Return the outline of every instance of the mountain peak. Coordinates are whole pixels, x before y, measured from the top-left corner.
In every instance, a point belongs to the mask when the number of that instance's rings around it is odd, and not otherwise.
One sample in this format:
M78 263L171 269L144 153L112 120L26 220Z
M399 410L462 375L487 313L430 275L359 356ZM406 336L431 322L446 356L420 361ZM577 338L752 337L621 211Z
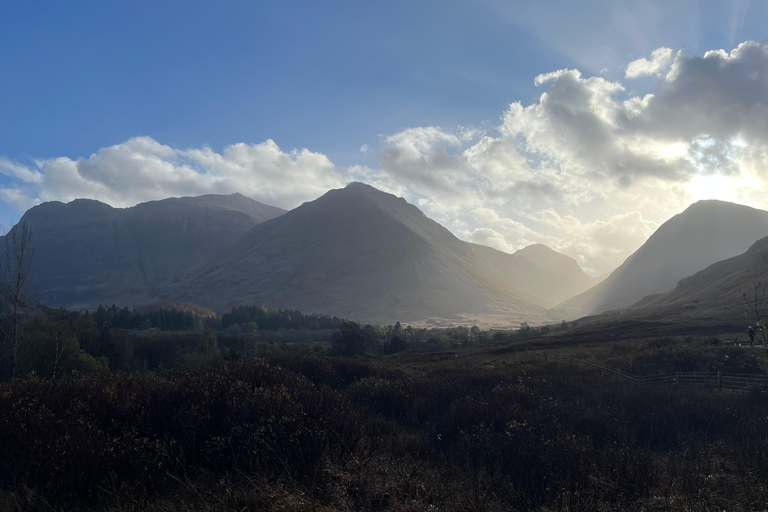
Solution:
M674 216L659 227L639 249L635 252L603 282L579 297L569 300L569 304L579 304L582 309L580 314L599 313L607 310L627 307L646 296L668 292L682 278L700 271L714 263L743 253L758 239L768 235L768 212L730 202L715 200L704 200L692 204L683 212Z
M543 308L515 294L517 281L491 265L445 228L427 217L415 206L396 196L359 182L352 182L342 189L335 189L281 216L254 227L225 253L202 267L168 292L165 298L181 301L191 300L216 310L225 310L236 304L255 304L327 314L368 322L425 321L429 319L456 322L457 316L477 318L536 319L543 315Z
M366 194L370 197L379 197L383 198L387 197L404 201L405 200L397 196L388 192L383 191L371 185L364 183L355 181L348 184L342 189L338 189L336 190L346 191L361 192Z
M682 213L691 212L696 212L714 210L731 209L735 210L742 209L756 210L749 206L733 202L714 199L703 199L689 205Z
M525 247L515 252L518 254L523 255L530 254L528 255L555 254L561 254L556 251L552 249L548 246L544 244L536 243L538 244L532 244Z
M353 181L346 185L344 188L349 189L371 189L378 190L376 189L370 185L357 181Z

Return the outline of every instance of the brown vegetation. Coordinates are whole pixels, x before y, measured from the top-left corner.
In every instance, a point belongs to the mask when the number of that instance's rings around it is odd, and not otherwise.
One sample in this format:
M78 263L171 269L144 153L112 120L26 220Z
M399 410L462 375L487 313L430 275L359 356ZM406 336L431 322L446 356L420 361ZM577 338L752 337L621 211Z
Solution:
M140 374L105 373L54 380L35 378L3 384L0 390L0 473L3 485L0 507L11 510L97 509L138 510L754 510L768 501L764 478L768 463L765 391L731 392L689 387L624 383L588 368L542 361L541 352L590 358L636 373L672 368L699 369L717 366L764 373L759 351L721 345L715 338L685 338L577 345L559 336L437 353L405 353L374 359L327 358L312 352L220 363L183 371Z

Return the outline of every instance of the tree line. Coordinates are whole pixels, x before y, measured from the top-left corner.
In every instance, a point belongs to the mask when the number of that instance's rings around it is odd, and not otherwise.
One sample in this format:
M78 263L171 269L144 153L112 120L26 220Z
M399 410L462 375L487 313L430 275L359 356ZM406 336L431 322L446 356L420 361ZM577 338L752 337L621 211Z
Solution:
M93 312L93 316L99 328L137 329L154 327L164 331L184 331L201 330L207 328L217 329L221 323L218 315L210 316L204 316L187 310L177 309L162 309L145 312L141 312L137 309L131 310L127 307L120 308L114 304L108 307L101 305Z
M264 306L248 305L234 306L231 312L223 315L221 319L221 328L226 329L236 324L244 325L252 323L256 324L260 330L301 329L315 330L328 329L338 329L344 321L334 316L315 314L304 314L296 310L281 310L269 309Z

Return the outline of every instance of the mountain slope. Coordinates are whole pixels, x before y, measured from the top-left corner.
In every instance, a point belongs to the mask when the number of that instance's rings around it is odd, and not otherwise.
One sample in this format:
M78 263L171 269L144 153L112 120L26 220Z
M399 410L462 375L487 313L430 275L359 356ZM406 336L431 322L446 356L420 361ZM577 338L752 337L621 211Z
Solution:
M768 235L768 212L726 202L708 200L697 202L659 227L643 246L634 253L604 281L584 293L557 306L558 311L567 316L576 317L627 307L648 295L668 292L681 279L697 272L716 262L742 253L756 240Z
M768 283L768 236L756 242L743 254L718 262L695 274L684 279L672 290L664 294L647 297L631 307L624 316L646 320L673 321L682 321L696 319L710 321L715 320L748 323L753 323L756 319L741 295L743 291L750 300L754 300L754 283ZM768 320L768 299L762 306L763 314Z
M472 244L473 249L493 266L504 274L519 295L532 303L549 308L569 298L576 296L599 283L602 278L593 278L584 273L575 260L541 244L531 245L510 254L484 246Z
M353 183L343 189L334 190L281 216L254 227L237 242L228 253L173 287L167 295L172 300L189 300L220 311L241 303L263 304L274 308L293 308L308 312L325 313L358 320L375 322L443 320L462 322L482 316L503 319L507 325L521 320L538 321L545 310L515 293L514 280L479 254L487 251L462 241L404 200L359 183Z
M197 197L175 198L139 204L131 208L118 209L97 201L80 199L68 203L50 202L33 207L22 218L32 230L35 253L32 270L36 293L40 301L48 305L78 308L113 302L123 305L136 305L150 300L157 295L157 290L207 261L218 251L230 244L255 225L281 214L283 210L258 203L239 194L227 196L210 195Z

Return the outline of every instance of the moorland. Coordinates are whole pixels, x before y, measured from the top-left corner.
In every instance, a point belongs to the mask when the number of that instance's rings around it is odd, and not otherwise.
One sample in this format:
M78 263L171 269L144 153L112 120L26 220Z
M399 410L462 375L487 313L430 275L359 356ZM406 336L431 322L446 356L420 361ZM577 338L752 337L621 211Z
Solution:
M387 337L365 338L366 327L344 321L327 340L310 343L262 343L253 332L227 344L224 331L176 332L176 354L152 370L111 371L104 368L69 372L65 379L33 375L0 385L0 455L3 485L0 503L5 510L695 510L755 510L768 500L764 477L768 469L767 388L729 389L676 382L638 383L582 362L586 361L638 376L684 372L765 375L767 357L764 347L748 347L745 337L727 333L664 337L644 330L632 337L626 325L616 331L605 325L591 336L571 324L547 330L525 326L514 331L433 330L428 341L418 341L425 333L405 327L390 335L403 341L398 352L387 355ZM362 352L350 357L350 346Z

